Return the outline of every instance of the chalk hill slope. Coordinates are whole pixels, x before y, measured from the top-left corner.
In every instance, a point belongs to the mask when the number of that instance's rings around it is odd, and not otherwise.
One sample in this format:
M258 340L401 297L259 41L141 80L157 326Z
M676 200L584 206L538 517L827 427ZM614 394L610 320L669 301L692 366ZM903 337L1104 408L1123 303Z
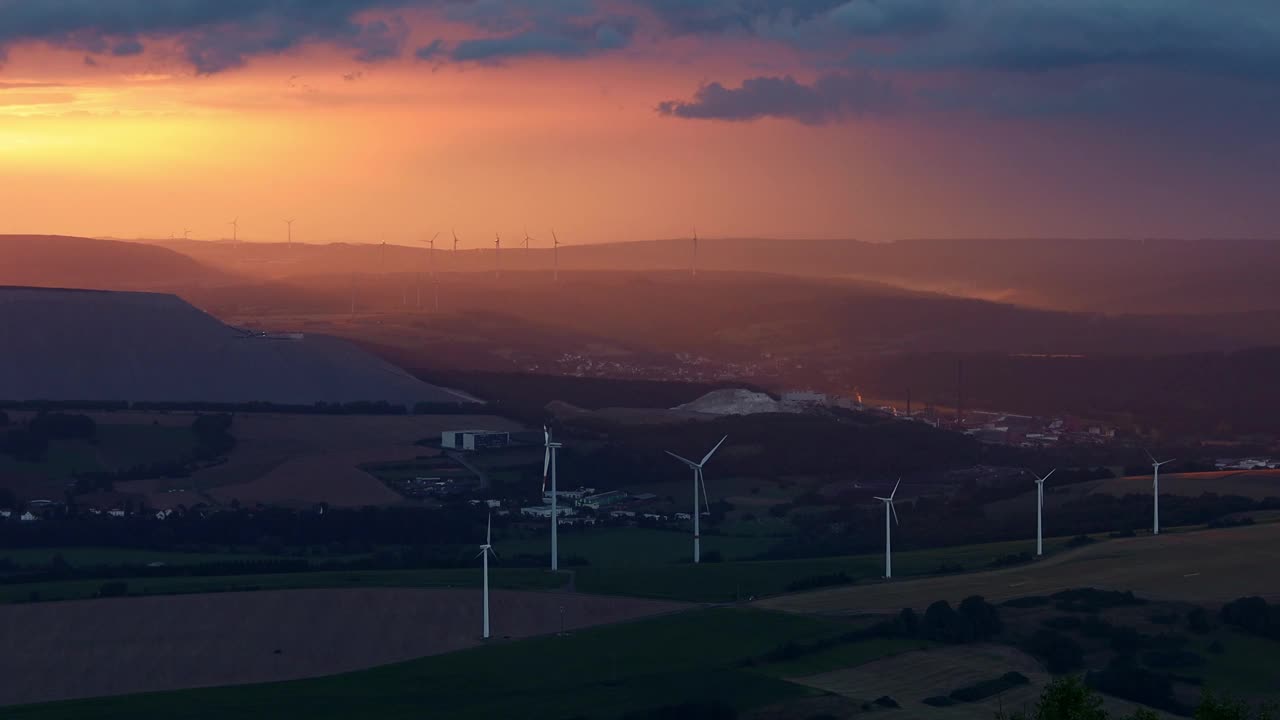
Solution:
M0 356L0 400L60 400L262 402L301 404L324 402L383 401L401 404L468 401L466 396L428 384L346 342L325 336L274 336L250 333L227 325L174 296L164 294L0 287L0 336L5 344Z

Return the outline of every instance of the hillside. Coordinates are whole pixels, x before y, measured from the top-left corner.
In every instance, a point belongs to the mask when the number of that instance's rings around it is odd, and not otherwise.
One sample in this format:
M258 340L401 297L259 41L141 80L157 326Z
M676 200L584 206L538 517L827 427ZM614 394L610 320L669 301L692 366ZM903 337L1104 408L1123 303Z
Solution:
M0 398L7 400L47 400L264 402L308 404L320 402L384 401L393 403L458 402L466 397L425 383L343 341L319 335L288 339L253 334L228 326L174 296L158 294L0 287L0 336L6 340L6 352L0 355Z
M37 287L69 287L110 290L166 290L223 284L234 279L228 273L210 268L187 256L162 247L135 243L64 236L30 236L0 235L0 284Z
M1242 313L1280 310L1280 294L1269 280L1280 273L1280 243L1265 240L1071 239L1036 239L908 240L879 244L849 240L793 240L706 238L698 244L698 268L704 271L762 272L812 276L853 278L900 287L1060 310L1142 314ZM392 269L428 272L434 264L437 271L488 272L495 268L495 253L487 240L480 250L464 240L459 251L438 250L433 261L425 246L356 244L311 245L245 244L172 241L159 244L221 269L267 280L352 272L382 273ZM693 244L687 239L617 243L564 245L557 258L561 271L644 270L689 270ZM550 271L557 259L551 249L544 247L503 249L501 259L503 271Z

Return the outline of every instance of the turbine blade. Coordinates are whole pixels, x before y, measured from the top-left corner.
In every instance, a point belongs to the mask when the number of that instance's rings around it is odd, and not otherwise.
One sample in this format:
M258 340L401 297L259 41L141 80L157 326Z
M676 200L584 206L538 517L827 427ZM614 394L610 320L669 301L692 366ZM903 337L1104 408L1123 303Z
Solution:
M545 450L544 459L544 468L543 477L542 492L545 494L551 459L551 447L549 443Z
M894 503L890 502L889 506L894 517L895 525L899 525L900 523L896 512L896 508Z
M1154 457L1150 452L1149 450L1144 449L1144 451L1148 456L1152 463L1156 463L1156 461Z
M1054 468L1047 474L1042 478L1041 479L1042 482L1045 481L1056 472L1056 468Z
M896 495L896 492L901 482L901 478L899 478L890 496L889 495L889 500L892 501Z
M699 470L699 480L702 490L704 502L704 507L708 511L704 514L709 514L709 499L707 493L705 482L705 475Z
M491 535L492 517L490 512L487 522L486 541L486 547L491 547Z
M669 451L664 451L669 455L687 465L692 468L696 469L700 469L700 466L696 463L674 453Z
M708 461L727 439L728 435L725 435L704 457L700 465L704 465Z

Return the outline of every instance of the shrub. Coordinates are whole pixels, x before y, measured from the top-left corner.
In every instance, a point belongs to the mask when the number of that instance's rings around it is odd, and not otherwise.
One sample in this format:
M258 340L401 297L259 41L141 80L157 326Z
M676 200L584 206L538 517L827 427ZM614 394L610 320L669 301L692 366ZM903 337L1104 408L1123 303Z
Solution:
M105 598L109 597L122 597L127 595L128 591L127 583L120 581L112 581L101 584L98 594L101 597Z
M932 696L923 700L922 703L935 707L946 707L955 705L958 703L949 697L945 696Z
M1085 546L1097 542L1095 539L1087 535L1077 535L1066 543L1066 547L1071 548L1076 548Z
M1041 596L1026 596L1028 597L1016 598L1007 600L1002 603L1003 606L1022 609L1042 607L1050 604L1051 600L1049 598Z
M669 705L649 710L632 712L623 716L624 720L736 720L738 713L732 706L720 701L694 701L673 705Z
M1178 669L1201 666L1204 662L1203 657L1196 653L1185 650L1154 650L1146 652L1142 656L1143 663L1151 668L1162 669Z
M1124 663L1114 663L1104 670L1087 674L1086 681L1090 686L1101 692L1181 715L1189 714L1190 708L1185 707L1173 694L1173 683L1169 676Z
M1080 617L1071 615L1063 615L1044 619L1041 623L1044 626L1056 630L1075 630L1080 628L1082 624Z
M1212 624L1208 612L1202 607L1197 606L1188 611L1187 616L1187 624L1190 631L1197 634L1208 634L1212 629Z
M1084 653L1080 644L1072 638L1052 630L1040 629L1029 638L1024 645L1027 652L1043 660L1051 674L1061 674L1071 672L1083 666Z
M1009 672L1001 677L977 683L956 690L950 693L949 698L961 702L977 702L1004 692L1018 686L1029 684L1030 680L1019 672Z

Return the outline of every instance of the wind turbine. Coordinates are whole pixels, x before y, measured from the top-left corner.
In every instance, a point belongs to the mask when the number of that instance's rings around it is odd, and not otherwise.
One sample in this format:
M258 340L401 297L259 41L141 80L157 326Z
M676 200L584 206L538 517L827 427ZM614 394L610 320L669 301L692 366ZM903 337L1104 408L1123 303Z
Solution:
M1043 555L1042 540L1042 516L1043 504L1044 482L1056 471L1056 467L1043 477L1034 474L1037 487L1037 538L1036 555L1038 557Z
M500 235L495 232L495 278L500 277L501 268L500 261L500 252L501 244Z
M553 238L553 280L558 281L558 249L560 244L554 230L552 230Z
M528 251L530 248L530 242L534 239L529 236L526 226L524 233L523 247L525 251L525 255L527 258Z
M191 230L189 229L184 228L183 232L184 240L189 240L190 238Z
M894 498L901 481L900 477L890 496L886 498L882 497L873 498L884 503L885 507L885 531L886 535L885 554L885 578L888 579L892 577L891 568L891 527L889 522L891 513L892 513L894 524L898 524L898 519L894 505Z
M698 244L699 244L696 225L693 230L692 247L692 253L691 276L696 279L697 271L698 249Z
M1173 458L1162 461L1157 461L1149 451L1147 453L1152 463L1153 471L1153 535L1158 535L1160 531L1159 504L1159 473L1161 466L1173 462Z
M430 275L434 287L437 282L435 264L435 241L438 237L440 233L436 232L430 240L426 241L429 245L429 255ZM417 305L419 310L421 309L420 272L417 284ZM435 309L438 313L439 305L438 287L436 287L435 294Z
M544 425L545 454L544 459L543 494L546 493L548 473L550 477L551 491L551 567L552 571L558 571L558 542L557 531L558 527L556 458L558 448L562 447L561 443L553 442L551 433L548 427Z
M292 218L283 220L287 227L288 231L288 245L291 246L292 242L292 226L296 219L297 218Z
M233 228L233 243L238 243L238 217L229 223Z
M483 638L487 640L490 636L489 589L489 571L488 564L489 556L497 557L492 548L491 537L491 514L488 519L486 534L486 542L480 546L480 551L477 557L483 558Z
M707 498L703 473L704 466L727 439L727 434L705 455L701 462L696 463L667 450L668 454L685 464L693 470L693 497L694 501L693 510L694 541L693 552L694 563L700 563L700 532L699 489L701 485L702 498L709 509L709 499Z

